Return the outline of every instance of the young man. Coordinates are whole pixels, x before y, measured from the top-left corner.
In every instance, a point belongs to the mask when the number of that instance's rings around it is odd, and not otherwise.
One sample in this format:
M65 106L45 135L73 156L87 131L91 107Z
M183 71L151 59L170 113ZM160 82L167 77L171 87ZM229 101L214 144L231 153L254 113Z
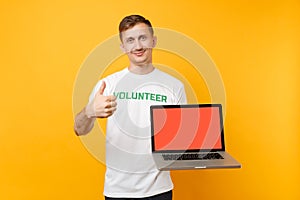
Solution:
M157 39L154 35L151 23L143 17L138 15L126 16L120 23L119 30L122 51L127 54L129 61L129 67L100 80L96 85L90 96L89 102L85 108L75 116L75 131L77 135L85 135L92 129L96 118L108 118L106 132L106 170L104 191L105 199L131 199L172 200L172 194L173 184L170 177L170 173L166 171L159 171L155 166L151 153L150 112L150 105L173 104L181 104L186 103L186 97L183 84L181 82L167 74L155 68L152 63L152 49L156 46Z

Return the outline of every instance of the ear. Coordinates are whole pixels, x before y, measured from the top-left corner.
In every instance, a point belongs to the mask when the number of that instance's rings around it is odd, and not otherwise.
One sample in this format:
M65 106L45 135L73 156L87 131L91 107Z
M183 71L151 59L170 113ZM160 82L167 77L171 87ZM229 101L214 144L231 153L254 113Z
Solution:
M156 47L157 41L157 37L155 36L153 36L153 43L152 48Z
M126 53L127 52L122 42L120 45L120 48L123 53Z

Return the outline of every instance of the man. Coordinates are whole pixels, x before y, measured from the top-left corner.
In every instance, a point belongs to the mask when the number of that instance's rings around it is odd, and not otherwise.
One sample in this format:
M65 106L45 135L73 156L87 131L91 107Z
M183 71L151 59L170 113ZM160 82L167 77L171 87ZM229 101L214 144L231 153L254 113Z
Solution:
M154 35L153 29L151 23L143 17L138 15L126 16L120 23L119 30L122 51L127 54L129 61L129 67L122 70L100 80L95 87L90 96L89 103L81 112L76 115L74 128L77 135L85 135L92 129L96 118L108 118L106 132L106 170L104 191L105 199L131 199L172 200L172 194L173 184L170 177L170 173L166 171L160 171L156 168L151 155L150 110L150 105L173 104L179 104L186 103L186 97L183 84L181 82L167 74L155 68L152 63L152 49L156 46L157 39Z

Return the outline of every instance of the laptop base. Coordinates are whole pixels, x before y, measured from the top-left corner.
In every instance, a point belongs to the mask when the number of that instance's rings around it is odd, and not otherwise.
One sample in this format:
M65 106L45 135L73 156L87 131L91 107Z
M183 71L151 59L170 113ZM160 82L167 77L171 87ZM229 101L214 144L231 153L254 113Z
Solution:
M237 168L241 168L241 164L238 162L231 156L226 152L217 152L220 153L224 159L208 160L167 160L167 161L163 159L162 153L153 153L153 157L155 161L157 168L162 171L179 170L190 170L211 169L220 169Z

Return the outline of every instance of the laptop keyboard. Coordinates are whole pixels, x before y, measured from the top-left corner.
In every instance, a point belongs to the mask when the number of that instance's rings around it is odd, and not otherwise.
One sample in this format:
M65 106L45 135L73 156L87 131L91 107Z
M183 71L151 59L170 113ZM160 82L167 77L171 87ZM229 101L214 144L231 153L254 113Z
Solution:
M225 159L218 153L214 152L212 153L197 153L179 154L162 154L164 160L206 160L221 159Z

